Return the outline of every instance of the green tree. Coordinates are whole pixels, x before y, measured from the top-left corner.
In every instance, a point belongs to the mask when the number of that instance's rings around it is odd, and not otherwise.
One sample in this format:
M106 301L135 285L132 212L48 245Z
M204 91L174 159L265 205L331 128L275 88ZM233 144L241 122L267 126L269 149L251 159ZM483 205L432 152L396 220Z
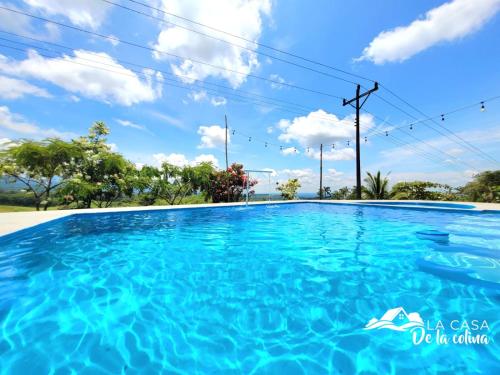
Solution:
M195 166L178 167L168 163L163 163L161 168L157 168L149 166L143 167L139 173L138 184L137 184L141 199L144 204L154 204L158 199L162 199L171 205L180 204L186 196L195 192L201 192L205 194L205 199L207 199L210 186L210 177L214 170L212 163L201 163Z
M392 198L398 200L441 200L443 196L441 191L445 185L433 182L425 181L413 181L411 182L400 182L396 184L392 187L391 194Z
M33 196L35 200L35 206L38 211L42 206L45 211L51 202L53 191L60 187L65 183L65 179L68 175L70 168L78 154L78 151L73 144L59 139L48 139L41 142L26 140L16 145L11 146L0 154L0 173L7 177L8 183L21 182Z
M369 172L367 172L367 176L364 180L366 184L363 188L363 192L366 198L371 199L379 200L380 199L385 199L389 198L388 185L389 181L388 181L387 177L382 178L380 170L377 174L373 175Z
M62 190L66 203L76 203L77 207L83 207L90 208L94 202L99 207L108 207L123 196L131 196L138 179L134 165L128 161L120 154L112 151L105 138L109 134L109 130L103 122L95 122L89 130L89 135L73 141L74 146L78 149L78 156L70 166L69 171L71 175Z
M481 202L491 202L500 203L500 170L496 170L494 171L484 171L474 176L472 181L466 184L460 191L467 200Z
M341 188L340 188L332 193L331 195L331 199L338 200L355 200L356 198L356 187L350 188L346 186Z
M322 190L323 195L322 193L323 198L328 199L330 199L332 196L332 192L330 187L326 186L322 188L323 192ZM317 195L319 197L321 197L321 192L319 189Z
M298 179L296 178L294 179L290 179L286 182L279 185L276 189L277 190L281 193L281 197L286 200L290 200L297 199L297 192L299 188L300 190L301 185Z

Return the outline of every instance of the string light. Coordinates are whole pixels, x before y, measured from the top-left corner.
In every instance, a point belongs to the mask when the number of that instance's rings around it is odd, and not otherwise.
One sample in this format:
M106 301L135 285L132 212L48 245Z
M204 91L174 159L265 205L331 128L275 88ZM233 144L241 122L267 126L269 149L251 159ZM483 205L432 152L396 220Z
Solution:
M367 137L365 135L364 140L366 144L367 141Z
M283 146L280 146L280 151L284 150L283 149Z
M444 115L445 114L441 114L441 121L444 121L445 120Z
M409 126L410 130L413 130L413 124L410 124L410 128Z
M232 130L232 135L235 135L235 130Z
M389 135L388 131L385 131L385 135L388 136Z
M265 143L265 147L267 148L268 147L268 143L266 141Z
M335 144L332 144L332 149L335 149Z
M294 146L294 153L297 153L297 150Z
M350 141L348 139L347 144L347 146L350 146Z
M252 139L252 137L249 137L248 140L250 143Z
M481 106L480 111L483 112L486 110L485 107L484 102L481 102Z

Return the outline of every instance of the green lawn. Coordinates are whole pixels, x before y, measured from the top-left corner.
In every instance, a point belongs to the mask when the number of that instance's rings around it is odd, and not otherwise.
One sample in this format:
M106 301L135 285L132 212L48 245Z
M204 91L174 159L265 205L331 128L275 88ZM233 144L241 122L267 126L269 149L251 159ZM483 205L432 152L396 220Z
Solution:
M0 212L17 212L32 211L37 210L33 207L20 206L10 205L0 205Z

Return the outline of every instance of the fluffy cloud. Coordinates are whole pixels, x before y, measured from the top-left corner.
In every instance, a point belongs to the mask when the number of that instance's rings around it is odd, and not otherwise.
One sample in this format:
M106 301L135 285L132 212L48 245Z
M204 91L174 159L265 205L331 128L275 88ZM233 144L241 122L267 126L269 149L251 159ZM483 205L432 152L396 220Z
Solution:
M84 27L89 27L96 30L103 22L111 6L112 5L98 0L25 0L23 1L33 8L39 9L42 13L46 13L48 15L61 15L69 19L73 24Z
M211 104L216 107L227 104L227 102L226 98L222 97L212 97L210 101Z
M337 149L325 150L323 152L323 160L328 161L351 160L355 159L355 152L353 148L335 148ZM320 151L314 148L309 148L309 150L305 152L305 155L316 160L320 160L321 155Z
M363 51L362 56L357 60L369 60L377 64L388 62L403 61L424 50L442 42L448 42L462 38L467 35L478 30L500 10L500 0L455 0L437 7L427 12L423 18L413 21L410 25L381 32Z
M274 89L281 89L284 87L283 83L286 83L285 79L280 76L277 74L271 74L269 77L271 80L276 81L271 83L271 87ZM275 83L276 82L278 83Z
M201 90L199 91L194 91L189 93L188 96L192 101L197 102L209 101L213 106L217 107L223 105L227 104L227 99L223 97L217 97L208 95L206 91L205 90Z
M17 79L4 76L0 76L0 98L7 99L16 99L21 98L27 95L32 95L47 98L51 96L46 90L33 85L25 81Z
M286 156L289 155L293 155L298 154L301 152L294 147L289 147L287 148L283 148L281 151L282 154Z
M194 33L166 23L161 23L162 29L158 37L155 49L200 61L216 66L224 67L228 70L222 70L188 60L172 62L171 67L174 73L178 75L187 82L191 82L195 79L204 79L210 76L218 77L226 80L235 88L241 85L247 77L259 64L256 54L229 44ZM258 41L262 31L262 17L271 14L271 0L263 0L242 1L238 0L218 0L203 2L195 0L162 0L160 6L164 11L179 15L207 25L213 25L230 33L241 36L249 40ZM216 36L239 45L255 48L254 44L226 35L218 35ZM154 57L158 59L172 59L167 55L155 51ZM165 20L175 23L179 21L165 14ZM229 70L241 72L244 74L234 73Z
M197 148L212 148L223 147L225 142L225 128L217 125L210 126L200 126L198 130L198 134L201 135L201 143ZM228 143L230 143L230 133L227 134L228 139Z
M162 83L163 78L160 72L156 72L144 69L145 79L141 79L133 72L119 64L110 56L105 53L97 53L81 50L74 50L74 57L66 55L55 58L44 58L34 51L29 51L27 59L21 61L10 59L0 54L0 71L6 74L24 77L32 77L36 79L44 80L61 87L72 93L76 93L86 97L95 99L110 103L116 103L127 106L146 101L153 101L162 95ZM106 65L106 70L96 69L89 65L100 67L99 63L86 63L86 65L74 64L80 59L98 61Z
M0 106L0 128L3 128L11 132L25 136L26 135L33 137L47 137L70 138L76 137L76 134L65 132L60 132L54 129L43 129L28 121L21 115L11 112L9 108L5 106Z
M161 166L162 163L166 162L173 165L180 167L191 165L195 165L199 164L203 162L210 162L216 167L218 167L219 163L217 159L214 155L210 154L202 154L197 156L190 162L184 154L174 153L167 155L163 153L153 154L153 158L156 166Z
M292 120L283 119L278 123L278 127L282 132L279 136L279 140L287 142L295 141L304 147L308 147L317 146L322 143L326 145L330 145L342 140L352 139L355 135L354 117L350 116L340 119L336 116L320 109L305 116L297 117ZM366 114L360 115L361 132L365 132L374 126L373 116Z
M45 23L43 28L39 27L39 23L32 22L33 20L29 17L6 10L0 9L0 24L2 25L2 29L6 31L24 35L30 37L46 40L54 40L58 38L60 34L58 26L50 23ZM7 8L20 11L22 10L9 2L5 3L0 1L0 5L4 6Z

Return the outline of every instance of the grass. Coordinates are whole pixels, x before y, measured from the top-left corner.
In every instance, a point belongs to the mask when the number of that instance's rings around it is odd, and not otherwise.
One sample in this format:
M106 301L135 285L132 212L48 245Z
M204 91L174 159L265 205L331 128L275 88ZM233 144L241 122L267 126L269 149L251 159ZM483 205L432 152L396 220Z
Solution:
M0 205L0 212L17 212L34 211L36 210L35 207L20 206L12 205Z

